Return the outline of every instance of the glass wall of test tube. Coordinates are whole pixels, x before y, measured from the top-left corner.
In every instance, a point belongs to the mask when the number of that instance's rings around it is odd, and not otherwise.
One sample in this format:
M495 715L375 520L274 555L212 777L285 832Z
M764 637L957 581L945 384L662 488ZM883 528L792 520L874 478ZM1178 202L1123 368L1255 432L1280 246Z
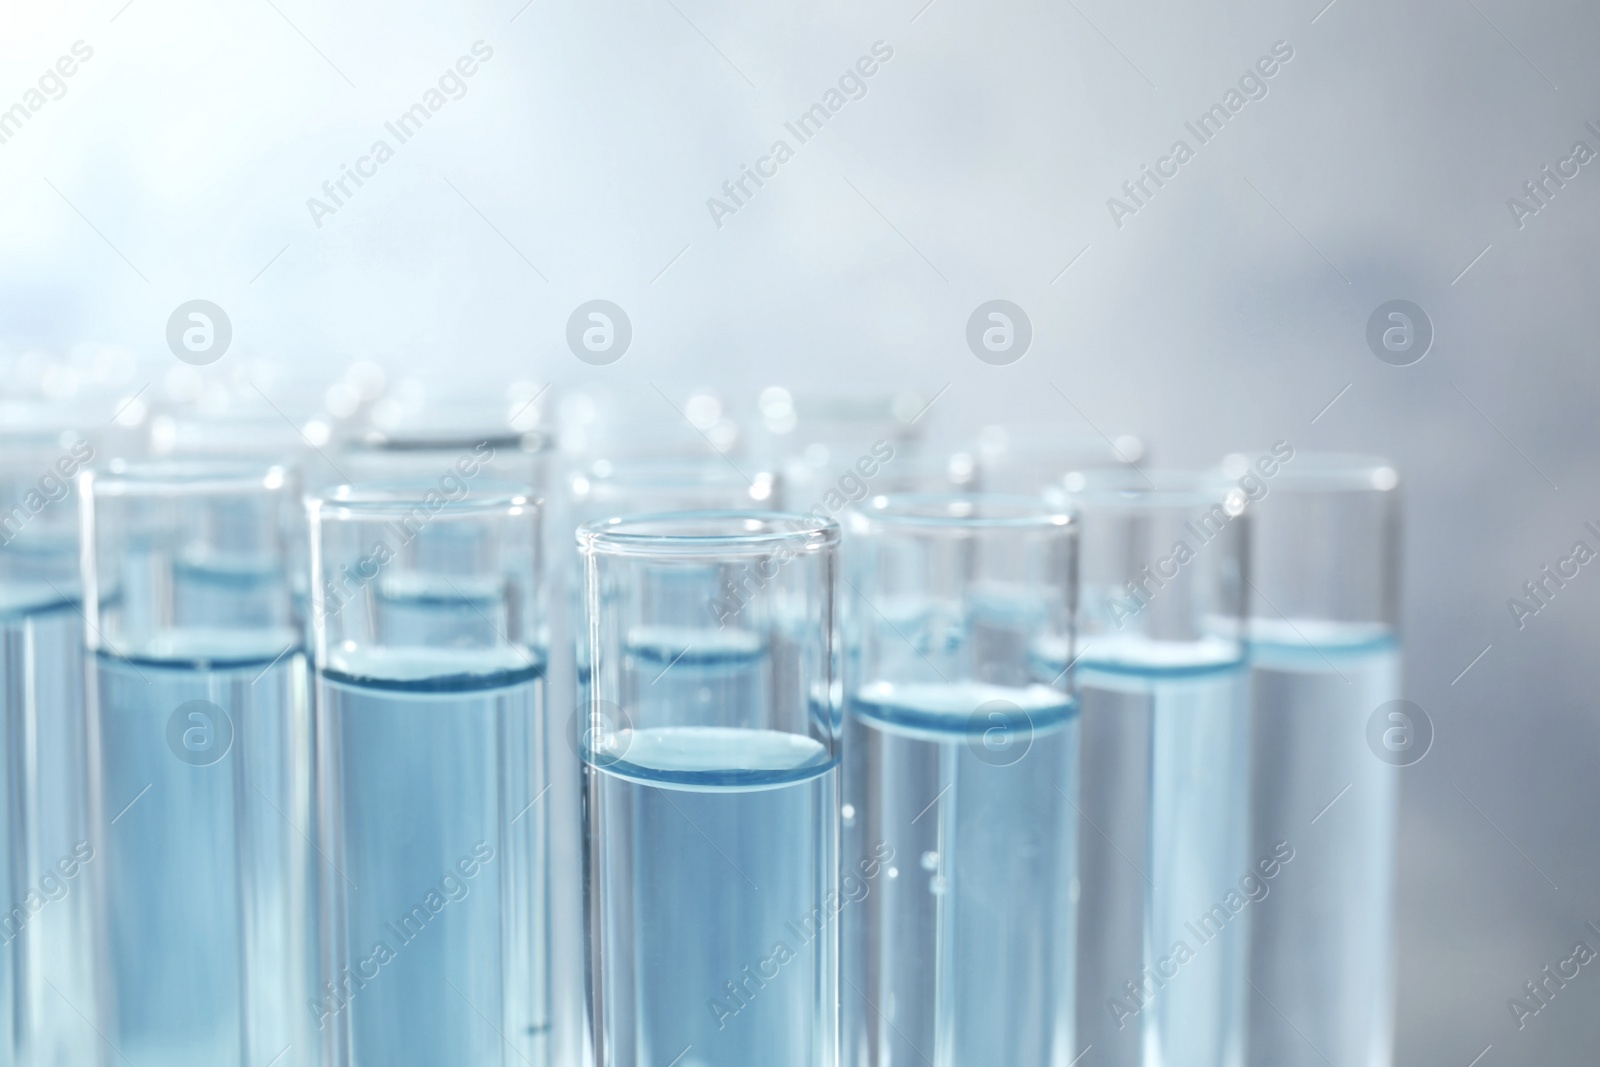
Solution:
M843 872L861 881L863 891L843 913L845 976L843 1021L848 1063L866 1066L926 1060L937 1063L1051 1063L1072 1048L1078 728L1072 682L1073 612L1076 584L1076 527L1066 511L1029 497L912 495L873 498L848 516L845 549L848 575Z
M1275 888L1272 906L1256 916L1249 977L1261 994L1250 1013L1250 1061L1257 1065L1305 1063L1308 1045L1333 1062L1385 1067L1390 1062L1394 1020L1393 891L1400 769L1424 757L1430 740L1424 720L1400 701L1400 495L1397 471L1382 458L1297 452L1282 443L1267 456L1232 459L1233 472L1271 487L1251 508L1254 538L1250 640L1254 696L1253 855L1284 842L1296 848L1296 875Z
M1243 1051L1244 971L1251 906L1270 890L1246 850L1248 833L1249 682L1242 625L1248 574L1248 498L1218 473L1126 469L1074 472L1058 483L1081 526L1078 674L1082 724L1077 1040L1109 1067L1133 1067L1153 1061L1175 1067L1225 1067L1239 1063Z
M0 876L13 894L0 921L0 1062L94 1063L103 1042L75 1006L90 1014L97 1008L96 922L86 865L95 860L97 838L91 833L88 728L85 694L75 475L96 456L88 436L72 430L18 428L0 431L0 717L5 756L0 761L0 795L6 798L0 823Z
M603 1067L643 1067L685 1054L707 1067L760 1063L784 1067L834 1067L837 1063L837 651L834 607L838 527L808 517L763 513L680 513L582 526L586 633L593 670L580 748L584 763L590 1014L596 1063Z
M311 1045L305 1004L311 983L310 728L301 627L291 573L295 481L290 469L263 460L113 463L80 477L84 606L103 856L96 861L105 896L103 1027L108 1041L134 1063L243 1066Z
M548 1064L551 1027L546 793L549 760L543 732L545 655L540 607L540 503L524 488L474 480L453 467L432 479L377 487L336 487L308 501L312 562L311 602L317 724L320 843L326 858L321 903L320 981L313 1007L329 1067L405 1062Z

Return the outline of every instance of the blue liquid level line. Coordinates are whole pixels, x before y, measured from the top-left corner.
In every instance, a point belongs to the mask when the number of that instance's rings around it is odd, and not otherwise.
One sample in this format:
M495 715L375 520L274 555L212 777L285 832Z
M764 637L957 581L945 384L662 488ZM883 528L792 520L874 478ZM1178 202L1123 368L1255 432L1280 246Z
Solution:
M324 834L338 871L324 878L335 926L329 931L322 986L309 1007L334 1045L333 1067L399 1063L447 1063L473 1067L525 1062L541 1067L548 1063L551 1022L546 808L541 803L547 779L543 731L543 660L504 648L488 653L417 648L348 655L319 675L319 734L329 794L325 799Z
M817 740L776 731L717 727L665 727L634 731L619 764L585 766L590 805L586 829L591 899L598 923L591 977L598 995L598 1062L605 1067L649 1067L678 1060L679 1067L835 1067L836 1059L837 920L828 894L836 890L837 764Z
M853 1063L881 1065L929 1061L941 1067L975 1063L1068 1064L1081 1050L1073 1047L1073 998L1076 910L1071 887L1076 866L1078 707L1064 694L1046 686L947 685L871 686L856 694L846 717L845 868L856 871L886 855L886 869L860 903L845 911L845 1042Z
M819 743L806 736L776 731L760 731L723 727L658 727L642 730L626 730L605 736L603 747L583 753L585 760L612 775L655 786L734 790L771 788L811 778L831 768L835 762ZM706 759L708 750L720 754L715 761Z

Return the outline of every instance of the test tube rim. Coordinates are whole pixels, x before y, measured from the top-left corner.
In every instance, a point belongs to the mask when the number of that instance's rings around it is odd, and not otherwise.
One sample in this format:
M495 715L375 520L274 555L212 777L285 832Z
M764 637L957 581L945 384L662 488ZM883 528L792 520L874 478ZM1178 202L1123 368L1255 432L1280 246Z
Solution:
M104 467L85 470L79 476L80 492L99 498L185 495L276 494L292 488L297 471L295 465L276 457L260 456L236 456L223 459L170 458L129 460L115 459Z
M370 431L346 439L344 447L350 452L366 455L402 455L470 449L485 444L497 449L502 448L523 456L536 456L554 453L554 447L547 435L536 431L519 432L509 429L477 434L464 431L442 430L436 433L420 429L408 432Z
M648 513L613 517L581 524L574 535L581 550L588 555L717 557L770 554L778 544L787 544L796 552L815 552L838 544L841 535L838 523L831 519L820 520L809 514L775 511L708 509ZM649 532L636 527L712 525L727 523L727 533Z
M855 505L848 512L853 529L860 531L885 526L904 526L922 529L961 531L977 529L1074 529L1078 522L1069 509L1055 506L1045 498L1025 494L923 491L877 495ZM949 514L950 510L964 504L1011 510L1006 514Z
M1236 481L1229 479L1218 469L1149 468L1121 467L1071 471L1059 479L1055 487L1069 507L1097 511L1135 511L1171 509L1222 503L1225 495L1238 489ZM1070 487L1073 478L1083 479L1081 488Z
M442 493L438 480L403 479L390 482L344 483L307 494L305 500L306 511L322 520L349 521L378 521L411 515L418 507L430 507L426 499L428 493ZM480 481L468 487L463 495L453 499L444 497L438 509L431 512L430 521L463 520L498 514L517 514L524 510L534 513L542 512L544 503L531 487L504 481Z
M1297 450L1291 460L1281 462L1276 473L1270 479L1273 491L1310 494L1347 492L1356 493L1397 494L1401 484L1398 469L1392 461L1380 454L1331 451Z
M1085 454L1096 453L1115 460L1110 467L1137 466L1146 451L1146 442L1137 434L1122 434L1109 438L1093 434L1061 431L1055 422L1026 422L1013 424L990 423L980 428L973 438L973 449L981 461L989 463L1034 459L1048 459L1071 453ZM1116 441L1130 440L1135 454L1130 459ZM993 443L998 436L1002 438L998 444Z

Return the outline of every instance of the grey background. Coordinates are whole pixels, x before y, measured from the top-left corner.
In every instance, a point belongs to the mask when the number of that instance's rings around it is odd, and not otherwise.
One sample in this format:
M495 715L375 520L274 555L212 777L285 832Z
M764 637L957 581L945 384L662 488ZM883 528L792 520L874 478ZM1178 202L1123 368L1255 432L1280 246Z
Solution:
M42 5L9 0L0 9L0 107L7 107L80 38L95 55L0 151L0 368L5 389L91 387L122 397L172 386L164 323L183 300L213 299L233 320L233 349L209 375L271 359L308 378L364 357L445 393L497 388L510 378L631 390L642 405L704 385L747 400L763 385L939 394L927 432L953 439L987 422L1057 420L1077 432L1140 432L1167 463L1197 462L1274 440L1391 455L1406 482L1405 696L1427 708L1437 732L1429 758L1404 772L1399 891L1399 1064L1527 1063L1591 1063L1600 1033L1600 980L1587 969L1519 1032L1505 1001L1600 921L1595 632L1600 570L1589 566L1519 631L1505 601L1600 520L1593 409L1600 162L1588 165L1519 229L1506 201L1600 122L1600 12L1592 4L1511 0L975 3L971 0L746 5L708 0L466 3L148 0ZM1115 227L1105 203L1280 39L1295 58L1137 214ZM344 207L315 227L305 204L481 38L495 55ZM755 159L879 39L894 58L737 213L715 226L705 201ZM1411 367L1385 366L1365 346L1368 314L1395 297L1421 304L1437 330L1431 353ZM627 356L608 368L580 364L563 341L571 310L598 297L625 307L635 331ZM999 297L1026 308L1035 333L1027 356L1009 367L980 363L963 339L972 309Z

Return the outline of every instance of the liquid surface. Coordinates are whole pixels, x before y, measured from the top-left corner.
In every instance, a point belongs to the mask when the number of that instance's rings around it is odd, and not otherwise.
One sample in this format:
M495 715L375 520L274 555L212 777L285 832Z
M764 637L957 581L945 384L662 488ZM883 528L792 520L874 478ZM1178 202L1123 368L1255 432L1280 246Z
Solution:
M970 1064L1031 1064L1066 1067L1081 1050L1073 1041L1073 968L1076 910L1071 889L1076 863L1077 706L1048 686L961 684L869 685L850 704L845 722L844 876L860 885L860 900L844 910L846 1062L881 1067L921 1062L946 1067Z
M607 737L605 745L585 757L616 775L636 778L647 784L729 789L766 788L812 777L832 762L824 746L811 738L786 732L718 727L659 727L640 730L623 730Z
M1256 912L1249 976L1263 996L1251 998L1249 1043L1251 1064L1261 1067L1310 1067L1331 1062L1339 1067L1389 1067L1393 1036L1392 914L1398 769L1377 759L1366 745L1366 723L1376 707L1399 696L1399 649L1391 634L1298 620L1293 627L1267 636L1295 641L1258 640L1252 648L1255 721L1255 827L1252 854L1287 840L1297 855Z
M774 731L703 727L668 727L635 732L622 764L585 766L590 809L586 832L590 869L590 903L597 928L592 977L601 1005L594 1022L602 1067L648 1067L675 1062L681 1067L834 1067L838 907L834 831L837 801L835 764L818 741Z
M344 655L320 675L319 735L329 792L324 805L324 840L333 870L323 879L334 923L326 933L327 967L313 1008L331 1045L333 1067L437 1063L476 1067L547 1063L550 1030L545 789L542 663L532 654L400 650L381 655Z

